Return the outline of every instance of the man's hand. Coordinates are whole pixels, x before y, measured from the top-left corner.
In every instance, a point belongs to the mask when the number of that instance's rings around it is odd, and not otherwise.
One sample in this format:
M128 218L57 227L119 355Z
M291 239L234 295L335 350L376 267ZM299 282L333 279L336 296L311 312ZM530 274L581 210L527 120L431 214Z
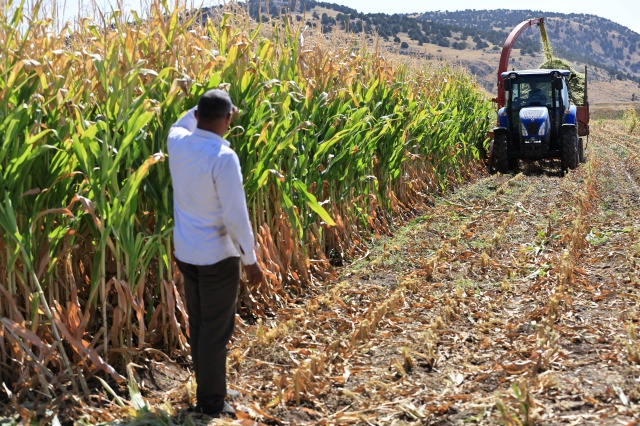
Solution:
M259 263L255 263L250 265L244 265L244 270L246 274L248 283L252 285L259 284L263 279L263 273Z

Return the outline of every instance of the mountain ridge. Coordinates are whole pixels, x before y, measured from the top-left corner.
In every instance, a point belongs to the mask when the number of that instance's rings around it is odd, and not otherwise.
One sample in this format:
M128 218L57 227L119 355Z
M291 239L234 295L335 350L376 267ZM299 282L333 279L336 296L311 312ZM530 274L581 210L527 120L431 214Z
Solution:
M574 69L582 71L585 65L589 67L591 79L597 89L595 99L602 102L619 101L635 101L640 99L640 34L618 23L592 14L549 12L539 10L513 9L443 11L402 14L364 13L346 6L312 0L272 0L268 7L259 0L249 0L250 12L255 19L263 19L264 14L278 16L284 11L295 11L307 19L307 25L318 27L325 33L344 31L378 36L387 43L387 49L403 54L450 59L463 65L476 75L480 84L490 93L495 90L496 71L503 44L511 30L524 20L542 17L555 57L569 61ZM535 28L524 31L518 38L511 53L510 66L517 68L537 68L544 60L539 31Z

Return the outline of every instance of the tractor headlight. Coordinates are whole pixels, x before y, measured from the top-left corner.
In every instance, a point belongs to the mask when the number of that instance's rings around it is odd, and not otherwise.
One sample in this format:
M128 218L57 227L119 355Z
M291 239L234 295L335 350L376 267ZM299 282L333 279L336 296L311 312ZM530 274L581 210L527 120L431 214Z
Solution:
M538 131L539 136L544 136L546 133L546 122L543 122L540 126L539 130Z
M528 132L527 132L526 128L522 122L520 122L520 127L521 135L524 136L528 136Z

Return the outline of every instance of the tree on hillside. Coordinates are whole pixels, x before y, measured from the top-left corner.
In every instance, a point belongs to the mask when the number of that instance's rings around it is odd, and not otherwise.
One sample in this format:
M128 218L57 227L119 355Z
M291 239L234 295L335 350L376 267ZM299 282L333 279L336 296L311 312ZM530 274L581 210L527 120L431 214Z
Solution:
M489 47L489 44L482 40L478 41L480 42L476 42L475 49L480 50L484 49L485 48Z
M462 50L466 49L468 45L467 44L465 41L461 41L457 42L454 42L452 45L453 48L457 50Z

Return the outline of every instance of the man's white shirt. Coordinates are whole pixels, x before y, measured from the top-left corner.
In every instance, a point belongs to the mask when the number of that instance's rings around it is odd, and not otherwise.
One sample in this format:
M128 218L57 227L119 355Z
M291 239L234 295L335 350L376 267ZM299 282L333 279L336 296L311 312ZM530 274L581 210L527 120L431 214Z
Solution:
M173 186L174 214L175 225L174 234L175 255L180 261L196 265L210 265L230 257L240 256L243 264L248 265L256 262L256 255L254 249L254 237L248 215L240 165L237 154L231 149L228 141L214 133L196 128L197 122L192 108L170 128L168 139L169 164Z

